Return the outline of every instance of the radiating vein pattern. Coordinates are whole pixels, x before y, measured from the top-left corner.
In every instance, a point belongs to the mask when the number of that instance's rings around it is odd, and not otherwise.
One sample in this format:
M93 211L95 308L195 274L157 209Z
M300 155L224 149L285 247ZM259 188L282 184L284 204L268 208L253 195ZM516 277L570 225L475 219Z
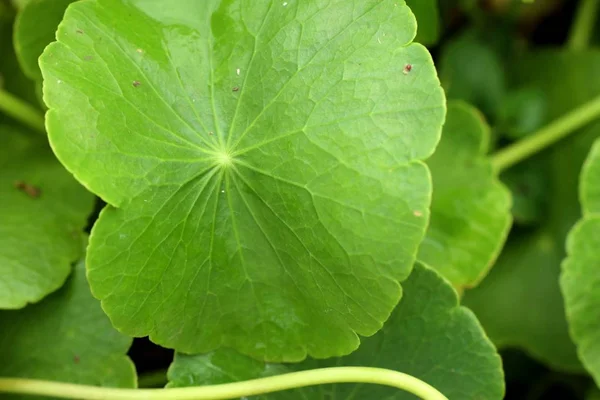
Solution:
M159 1L96 0L77 3L68 9L54 44L41 57L51 141L59 158L78 179L109 203L93 229L88 256L90 285L116 327L134 336L150 335L155 342L186 352L202 352L225 346L271 361L290 361L347 354L359 345L359 335L370 336L380 328L401 296L400 282L409 274L428 220L431 186L428 169L421 161L434 152L445 114L443 95L429 54L422 46L410 44L416 29L414 18L402 1L360 0L301 1L181 0L167 7ZM412 66L410 75L402 72L408 63Z

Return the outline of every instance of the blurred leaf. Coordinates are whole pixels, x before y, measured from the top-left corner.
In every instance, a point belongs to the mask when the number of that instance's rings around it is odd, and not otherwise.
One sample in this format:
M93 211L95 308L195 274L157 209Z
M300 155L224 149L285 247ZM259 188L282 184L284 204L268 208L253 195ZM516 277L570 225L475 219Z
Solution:
M515 224L524 225L533 225L540 224L545 217L548 211L548 204L551 200L548 196L548 186L549 172L544 157L538 157L534 156L502 173L501 178L502 182L507 186L512 194L513 203L512 212Z
M514 140L520 139L542 127L544 122L547 120L546 114L547 110L546 98L542 91L532 88L522 88L508 92L501 109L498 123L504 136Z
M549 179L544 182L549 200L548 209L542 224L534 230L512 238L509 242L491 273L477 289L466 292L464 303L475 311L489 335L500 346L515 346L523 348L536 358L555 368L570 371L581 371L582 367L577 357L575 347L569 336L562 297L558 282L561 261L565 256L565 240L570 229L580 216L580 208L577 196L580 170L592 144L600 134L600 123L595 123L549 149L540 155L539 161L548 172ZM573 53L560 50L548 50L529 55L515 62L516 85L526 84L544 92L547 98L548 109L547 122L600 94L600 51Z
M369 366L391 369L410 374L434 386L452 400L478 399L499 400L503 398L504 386L500 358L482 331L475 317L465 308L458 305L457 295L450 285L433 270L418 264L403 286L405 292L403 298L382 330L372 337L365 339L358 350L346 357L319 361L309 360L296 365L264 364L229 350L221 350L211 354L193 356L177 354L168 374L170 387L194 386L244 380L299 370L338 366ZM381 386L358 384L344 384L306 388L252 398L276 400L363 399L409 400L416 397L402 391Z
M500 58L490 46L478 38L475 30L467 32L447 43L442 52L439 63L439 75L448 99L458 99L463 100L474 105L490 118L495 118L501 108L505 93L506 79L503 65Z
M132 340L116 331L102 310L98 301L92 297L85 276L85 267L83 262L78 262L65 286L39 303L20 310L0 311L0 352L2 359L0 366L0 376L48 380L114 387L136 387L136 377L134 365L126 355ZM9 395L3 394L1 399L32 399L27 396Z
M407 5L409 6L415 15L418 25L417 33L415 41L426 45L433 45L438 41L440 34L440 19L437 0L406 0Z
M12 127L0 126L0 222L0 305L0 309L11 309L24 307L28 303L36 302L62 285L70 272L72 263L78 260L82 253L82 231L92 210L94 197L80 185L73 178L55 158L44 136L29 134Z
M38 59L47 45L55 40L55 33L60 22L68 5L75 0L29 0L19 11L15 20L14 35L14 46L18 60L24 73L30 78L41 83L42 77L38 63Z
M511 222L511 202L510 193L499 181L486 155L490 138L490 131L481 114L471 106L457 102L449 102L447 116L441 140L434 154L427 162L433 178L433 199L431 209L431 219L427 234L419 250L418 259L435 268L457 287L474 287L488 271L504 244Z

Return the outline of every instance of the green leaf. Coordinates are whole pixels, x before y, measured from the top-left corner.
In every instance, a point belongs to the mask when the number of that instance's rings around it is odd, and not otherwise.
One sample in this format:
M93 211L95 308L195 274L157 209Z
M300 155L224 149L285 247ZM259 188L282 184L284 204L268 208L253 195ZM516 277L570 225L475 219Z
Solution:
M499 113L503 103L506 89L506 79L504 67L499 56L491 45L479 38L477 31L471 30L454 39L444 46L439 63L439 75L448 98L463 100L474 105L486 115L493 118Z
M427 162L432 174L434 190L431 211L431 220L426 237L419 250L418 259L434 267L457 287L471 287L476 285L488 271L502 248L511 224L511 201L510 194L497 178L487 157L490 134L481 114L474 108L459 102L449 102L448 113L441 140L435 153Z
M82 231L86 224L87 216L92 212L94 197L79 185L54 157L44 137L6 126L0 126L0 222L0 309L11 309L24 307L27 303L36 302L62 286L71 269L71 264L79 259L82 254Z
M431 190L428 168L420 161L431 155L439 139L445 112L444 99L431 57L422 45L409 45L416 28L409 8L398 0L339 0L324 2L179 1L165 8L163 2L99 0L71 4L57 33L58 42L49 45L41 58L49 135L57 156L80 181L109 203L93 229L88 256L89 277L93 292L117 328L133 336L149 335L154 342L185 352L205 352L224 346L270 361L299 361L309 354L319 358L348 354L359 346L359 335L370 336L380 329L401 296L399 283L409 275L427 224Z
M588 391L588 392L586 396L586 400L600 400L600 391L599 389L595 387Z
M600 283L600 274L597 269L600 264L600 254L598 250L600 246L600 140L597 140L591 151L582 171L580 193L584 216L573 229L568 236L567 245L568 258L564 261L561 279L561 286L565 299L565 306L571 335L578 348L579 357L586 368L594 378L597 384L600 384L600 347L599 343L600 335L600 294L598 290Z
M114 387L136 387L135 367L126 354L132 340L114 330L102 310L98 301L92 297L85 276L85 267L83 262L79 262L64 287L37 304L29 306L21 310L0 311L0 352L2 359L0 366L0 376L48 380ZM28 399L32 397L8 396L3 394L3 399L19 398Z
M42 77L40 69L38 65L38 60L44 49L50 43L55 40L55 33L67 7L67 6L75 0L30 0L24 4L18 13L15 21L14 32L14 47L21 67L24 73L30 78L37 81L41 81Z
M265 364L238 354L230 350L221 350L211 354L194 356L177 354L168 374L170 387L192 386L244 380L299 370L335 366L370 366L391 369L410 374L431 384L447 396L450 400L475 399L495 400L503 398L504 390L503 376L500 358L470 311L458 305L457 295L450 285L433 270L418 264L403 286L405 293L403 299L381 331L371 338L365 339L357 351L346 357L321 361L309 360L297 365ZM366 399L415 399L412 395L390 388L368 385L335 385L315 388L308 388L260 397L256 399Z
M17 96L28 103L35 105L39 104L38 98L35 91L35 83L25 76L20 67L12 44L13 30L13 26L12 21L9 23L0 20L0 88L9 92ZM0 115L0 120L5 121L4 115Z
M580 171L591 145L600 134L600 123L595 123L539 155L539 163L544 168L546 195L550 200L539 227L521 232L508 242L503 253L487 278L476 289L466 292L463 303L473 309L494 342L499 346L511 346L523 348L531 355L556 369L580 372L582 368L573 343L569 335L563 300L559 285L560 265L565 256L565 242L568 232L580 217L580 208L577 196ZM560 50L549 50L531 54L514 62L518 82L546 93L548 109L548 122L593 98L600 92L600 82L597 71L600 66L600 51L590 51L573 53Z
M433 45L438 41L440 32L440 17L438 7L437 0L406 0L407 5L409 6L415 15L418 25L417 33L415 41L428 45Z

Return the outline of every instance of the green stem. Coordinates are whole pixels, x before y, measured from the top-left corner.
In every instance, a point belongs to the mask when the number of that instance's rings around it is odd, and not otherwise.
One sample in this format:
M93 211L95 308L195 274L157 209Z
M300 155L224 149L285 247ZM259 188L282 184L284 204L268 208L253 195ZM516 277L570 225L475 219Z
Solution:
M1 111L28 126L42 133L45 133L45 127L44 116L39 111L39 110L16 97L10 93L0 89L0 111Z
M515 143L493 154L491 160L493 167L500 172L522 161L555 143L561 139L573 133L590 122L600 117L600 96L599 96L563 116L536 132L526 138Z
M570 50L583 50L587 48L590 38L593 33L596 17L600 3L600 0L580 0L580 4L577 11L573 25L569 37L567 45Z
M412 376L395 371L377 368L361 367L336 367L320 369L309 370L247 381L200 387L195 387L164 389L120 389L24 379L0 378L0 392L48 396L73 399L104 400L202 400L232 399L321 384L344 383L369 383L389 386L405 390L425 400L448 400L445 396L428 384Z

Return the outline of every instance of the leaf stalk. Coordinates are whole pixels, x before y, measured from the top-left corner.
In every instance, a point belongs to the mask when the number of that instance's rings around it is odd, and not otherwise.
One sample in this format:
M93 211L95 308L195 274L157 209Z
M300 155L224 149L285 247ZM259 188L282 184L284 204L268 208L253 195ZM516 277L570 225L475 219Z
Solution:
M44 116L34 107L8 92L0 89L0 111L17 120L31 128L37 131L46 134Z
M415 395L424 400L449 400L432 386L412 376L399 372L385 369L366 367L334 367L303 371L239 382L198 387L155 389L118 389L48 381L14 378L0 378L0 392L48 396L71 399L106 400L223 400L263 394L315 385L338 383L369 383L393 387L404 390Z
M578 51L585 50L588 46L591 37L593 33L597 14L600 4L600 0L581 0L577 10L573 25L569 35L567 46L569 50Z
M499 151L492 155L491 160L492 165L496 171L501 172L537 153L573 133L587 124L600 117L600 95L594 99L588 102L547 125L531 135Z

